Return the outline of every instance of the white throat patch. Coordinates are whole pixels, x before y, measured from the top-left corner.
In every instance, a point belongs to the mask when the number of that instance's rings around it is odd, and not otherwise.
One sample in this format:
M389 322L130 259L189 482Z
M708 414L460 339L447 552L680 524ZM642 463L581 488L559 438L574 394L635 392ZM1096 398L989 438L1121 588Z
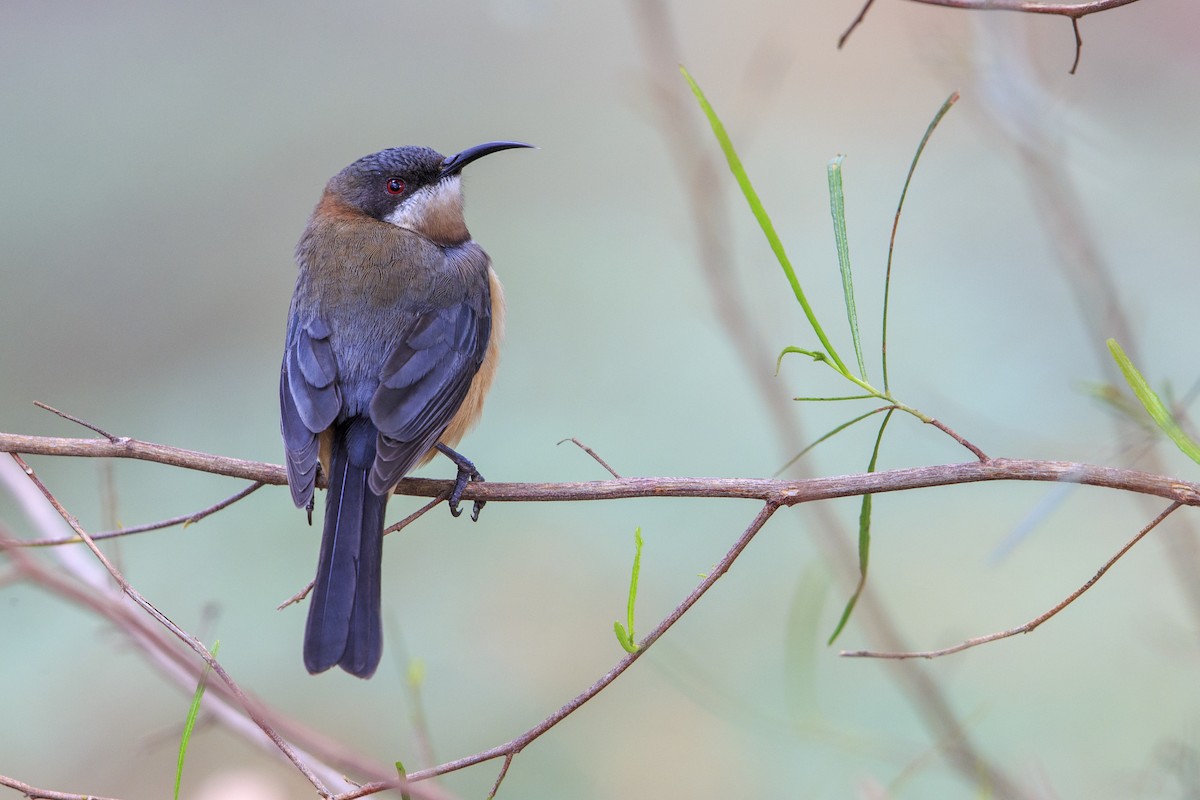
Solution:
M420 233L429 221L439 219L452 214L461 220L463 201L460 175L454 175L422 188L404 201L384 219L391 224Z

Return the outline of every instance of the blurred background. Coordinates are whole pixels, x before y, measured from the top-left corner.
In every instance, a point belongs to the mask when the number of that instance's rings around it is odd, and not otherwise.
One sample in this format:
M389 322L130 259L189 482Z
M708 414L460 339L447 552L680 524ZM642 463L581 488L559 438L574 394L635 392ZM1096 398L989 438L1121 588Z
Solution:
M1136 461L1138 439L1083 388L1110 379L1102 338L1118 334L1151 382L1183 395L1197 378L1195 292L1200 206L1199 7L1185 2L1139 3L1085 19L1078 75L1069 21L879 2L840 52L835 42L859 9L847 2L552 3L548 2L4 3L0 37L0 431L64 437L90 434L32 405L41 400L124 436L278 464L277 367L295 271L291 251L327 178L358 157L388 146L425 143L448 154L489 139L523 139L541 148L487 158L467 172L468 222L507 286L509 325L501 370L481 425L460 447L494 481L596 480L606 474L564 437L579 437L624 475L769 477L805 444L867 407L791 403L791 396L848 393L825 369L796 356L770 377L781 348L817 344L725 167L675 65L685 62L724 119L820 316L848 355L826 186L827 160L844 153L848 223L870 374L877 382L882 279L893 212L914 150L934 112L954 89L964 96L936 132L915 177L898 235L888 339L892 390L996 455L1139 466L1194 479L1196 466L1162 446L1155 462ZM965 746L1031 797L1183 797L1200 790L1199 615L1189 601L1194 515L1182 511L1131 552L1090 594L1033 634L904 670L892 664L839 659L837 649L882 646L862 609L833 648L824 646L850 590L830 554L853 552L858 500L780 511L711 593L625 676L515 760L501 797L1001 797L985 768L951 757ZM312 578L319 536L281 487L269 487L198 525L125 538L105 547L145 597L208 643L247 691L375 761L418 769L501 744L541 720L610 668L621 656L611 624L623 618L635 527L644 533L638 635L651 629L725 553L757 507L718 499L490 505L477 525L436 510L385 547L385 660L374 680L307 675L299 658L305 606L274 610ZM1165 504L1099 490L989 484L876 497L872 594L908 647L929 649L1026 622L1072 592ZM134 799L166 796L190 693L161 678L111 625L28 583L0 585L0 773L43 787ZM30 462L89 531L203 509L242 483L143 463L33 458ZM189 750L184 797L310 797L296 771L219 727L201 723ZM967 460L970 455L928 426L897 417L881 450L880 469ZM865 470L876 426L869 422L818 448L790 476ZM445 777L441 786L462 797L484 797L500 769L496 761ZM19 536L36 535L18 503L0 494L0 522ZM425 669L418 700L407 686L412 661ZM396 497L388 517L398 519L421 501ZM1032 513L1035 523L1016 546L1001 548ZM1102 263L1114 277L1108 296L1091 270ZM437 460L421 474L450 478L450 465ZM962 734L931 709L942 700ZM1126 322L1102 306L1117 296Z

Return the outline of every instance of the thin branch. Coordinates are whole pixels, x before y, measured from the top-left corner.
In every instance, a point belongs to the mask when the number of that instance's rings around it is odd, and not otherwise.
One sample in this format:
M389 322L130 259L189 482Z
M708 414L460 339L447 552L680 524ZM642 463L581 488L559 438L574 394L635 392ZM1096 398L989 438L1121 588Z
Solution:
M781 506L773 502L767 502L725 555L683 601L651 632L639 642L637 650L626 655L603 676L569 702L535 726L506 743L472 755L431 768L411 773L406 777L409 782L421 781L501 757L509 760L612 683L641 656L722 577L758 532ZM393 782L365 785L354 791L339 795L332 800L350 800L395 787ZM507 766L501 773L500 778L507 772Z
M81 794L69 793L37 788L8 776L0 775L0 786L8 787L20 792L26 797L35 800L113 800L110 798L106 798L91 794Z
M1174 502L1142 529L1099 569L1089 580L1059 603L1044 613L1024 624L1011 629L969 639L957 645L937 650L905 652L885 652L865 650L853 651L841 651L840 656L855 658L901 659L920 658L930 659L963 651L980 645L1007 638L1020 634L1029 633L1070 605L1102 578L1131 548L1171 514L1183 505L1178 502Z
M196 512L150 523L91 534L92 541L101 541L128 535L158 530L182 524L186 526L197 522L239 501L266 484L256 481L232 495L206 508ZM83 543L83 539L78 536L66 536L53 539L43 539L16 542L14 546L33 547L44 547Z
M1109 10L1134 3L1139 0L1092 0L1080 3L1062 3L1040 2L1028 0L909 0L917 3L967 10L998 10L1025 13L1055 15L1078 19L1091 14Z
M1075 74L1080 58L1083 43L1079 28L1079 21L1082 17L1133 3L1138 0L1093 0L1089 2L1072 4L1062 3L1034 2L1027 0L909 0L917 3L951 8L980 11L993 10L1062 16L1071 18L1075 41L1075 57L1069 74ZM866 0L859 13L839 38L837 47L841 49L850 35L863 21L874 0Z
M875 0L866 0L856 17L838 39L837 49L842 49L851 34L863 21L865 17Z
M120 587L122 592L202 658L237 697L247 714L324 798L331 794L320 779L299 756L289 743L278 734L248 695L244 693L206 647L197 639L178 626L133 588L121 573L103 553L73 515L55 497L26 462L17 454L11 453L13 459L58 513L84 542Z
M619 479L621 476L602 458L590 447L586 445L573 436L568 438L561 440L556 444L560 445L567 441L572 442L599 463L602 467L614 477Z
M948 435L965 448L969 450L982 462L986 462L990 459L981 449L959 434L941 421L931 417L926 422L942 431Z
M75 423L91 430L106 438L111 442L116 442L119 438L97 426L73 415L67 413L39 401L32 401L35 406L48 411L62 418Z
M469 482L462 499L502 502L593 501L649 497L732 498L775 502L784 505L858 495L988 481L1022 481L1075 483L1162 497L1188 506L1200 505L1200 484L1139 471L1071 462L997 458L985 461L899 469L862 474L796 480L684 477L645 477L586 482L534 483ZM283 466L207 454L124 438L115 443L94 439L63 439L0 433L0 452L63 456L132 458L274 485L286 485L286 473ZM406 477L397 484L396 494L437 498L453 485L453 481Z
M493 800L497 793L501 784L507 773L513 761L514 755L510 753L506 755L501 769L494 783L492 788L487 797L487 800Z

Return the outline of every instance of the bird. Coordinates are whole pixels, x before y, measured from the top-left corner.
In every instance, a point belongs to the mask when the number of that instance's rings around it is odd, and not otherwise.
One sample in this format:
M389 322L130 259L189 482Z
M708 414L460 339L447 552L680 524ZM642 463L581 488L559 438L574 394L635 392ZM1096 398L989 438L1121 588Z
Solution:
M430 147L391 147L356 160L329 180L296 247L297 279L288 317L280 381L281 429L292 501L312 518L318 464L327 481L324 527L304 636L303 656L306 669L314 675L336 666L365 680L375 673L382 655L381 582L382 540L387 499L400 479L441 452L454 461L458 472L447 502L454 517L468 481L484 480L472 462L452 449L479 417L496 369L504 318L504 294L488 255L472 239L464 220L461 175L463 168L488 154L532 144L494 140L446 157ZM476 520L483 503L475 502L471 517Z

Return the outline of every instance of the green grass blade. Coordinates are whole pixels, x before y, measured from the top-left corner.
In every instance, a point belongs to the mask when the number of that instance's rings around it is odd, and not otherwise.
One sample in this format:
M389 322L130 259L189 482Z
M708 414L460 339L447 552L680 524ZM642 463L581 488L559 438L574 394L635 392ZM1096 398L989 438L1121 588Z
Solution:
M859 538L858 547L859 555L860 577L855 590L844 609L835 629L826 644L832 645L847 624L862 592L867 578L869 562L871 516L873 505L873 494L863 494L859 518ZM890 407L882 422L876 439L867 472L875 472L884 433L895 409Z
M890 390L887 363L887 327L893 257L899 221L907 193L920 158L932 134L942 119L959 98L958 92L953 92L943 104L929 125L915 153L905 180L893 223L889 245L886 269L882 317L881 355L882 361L883 389L886 394Z
M188 712L181 738L177 762L177 768L174 785L174 799L178 800L181 784L183 769L191 735L196 722L209 675L212 668L206 664L198 683ZM214 659L219 651L219 641L215 641L211 651Z
M838 155L828 165L828 179L830 198L830 208L833 220L834 232L848 323L851 333L859 371L859 376L865 381L867 377L855 300L849 253L842 175L842 164L845 157Z
M1166 406L1135 367L1115 339L1109 338L1107 344L1114 359L1120 368L1129 386L1155 423L1182 452L1195 462L1200 463L1200 446L1183 431L1175 420Z
M782 269L806 317L829 357L843 374L850 374L826 335L805 295L780 239L746 172L723 124L700 88L685 67L681 66L680 70L689 85L709 123L722 149L730 169L750 207Z

